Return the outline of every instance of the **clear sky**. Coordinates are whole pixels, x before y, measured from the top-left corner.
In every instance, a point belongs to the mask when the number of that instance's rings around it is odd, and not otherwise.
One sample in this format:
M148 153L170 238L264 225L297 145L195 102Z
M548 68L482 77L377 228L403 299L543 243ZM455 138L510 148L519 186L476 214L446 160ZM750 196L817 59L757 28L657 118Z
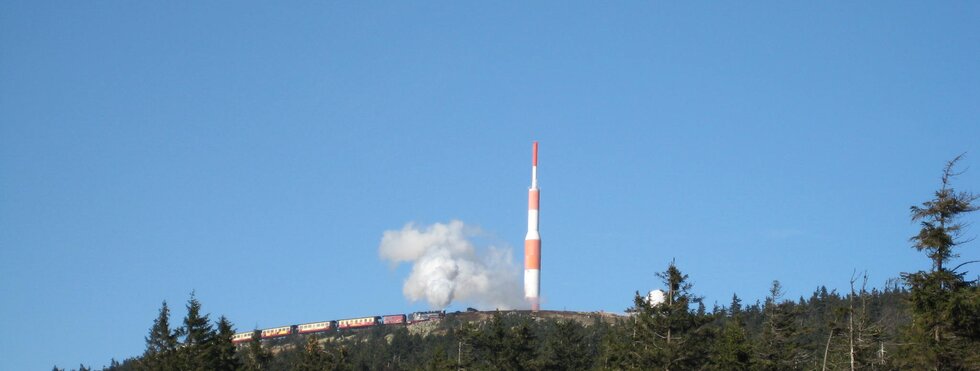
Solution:
M482 229L490 245L513 249L516 267L522 267L531 143L540 140L542 291L545 309L623 311L634 293L660 287L655 275L673 258L709 303L727 304L733 292L752 302L763 297L774 278L782 282L790 299L808 295L819 285L844 290L853 271L867 270L875 287L904 272L928 268L926 257L908 246L916 227L907 208L932 196L945 160L968 151L958 188L980 192L980 10L977 2L727 2L505 3L461 2L89 2L1 1L0 6L0 329L0 369L23 370L103 364L139 354L162 301L168 300L178 323L192 289L213 318L224 313L241 329L427 309L425 302L409 302L401 293L410 266L392 267L378 256L382 234L413 222L420 226L459 220ZM979 258L976 242L962 250L963 260Z

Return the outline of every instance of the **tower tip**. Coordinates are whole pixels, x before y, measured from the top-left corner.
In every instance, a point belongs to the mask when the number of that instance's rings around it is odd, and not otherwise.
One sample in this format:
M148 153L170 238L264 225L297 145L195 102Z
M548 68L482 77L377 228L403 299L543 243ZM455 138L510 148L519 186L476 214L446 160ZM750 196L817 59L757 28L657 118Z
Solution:
M533 143L533 166L537 166L538 162L538 143L539 142L535 141Z

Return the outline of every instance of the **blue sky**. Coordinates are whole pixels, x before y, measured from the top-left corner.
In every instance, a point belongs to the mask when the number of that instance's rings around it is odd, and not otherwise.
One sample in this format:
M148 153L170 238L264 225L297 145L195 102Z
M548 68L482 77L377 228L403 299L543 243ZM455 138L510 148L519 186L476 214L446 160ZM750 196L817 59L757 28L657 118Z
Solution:
M819 284L843 290L854 270L866 270L877 288L901 272L928 268L926 257L910 248L907 238L916 232L907 208L932 196L944 161L968 151L958 189L980 191L980 5L971 2L687 3L648 2L602 4L557 2L485 4L473 2L190 3L4 1L0 3L0 298L0 361L5 369L48 369L52 366L100 365L142 353L145 337L163 299L173 306L176 323L192 289L213 317L225 314L241 329L426 309L401 295L408 265L392 268L377 255L382 233L412 222L422 226L458 219L487 233L482 246L512 247L519 268L525 230L531 141L540 140L541 231L543 242L542 292L546 309L623 311L635 293L659 287L655 275L673 258L708 302L727 303L733 291L751 302L764 296L772 280L780 279L790 298L809 295ZM964 260L977 258L976 242L960 251Z

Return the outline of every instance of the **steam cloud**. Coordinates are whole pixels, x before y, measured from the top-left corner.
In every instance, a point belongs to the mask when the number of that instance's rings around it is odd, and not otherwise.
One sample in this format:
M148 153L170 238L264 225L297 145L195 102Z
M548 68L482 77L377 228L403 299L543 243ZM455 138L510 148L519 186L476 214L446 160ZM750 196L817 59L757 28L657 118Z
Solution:
M511 250L491 246L479 253L470 239L479 234L479 229L465 226L463 222L455 220L447 224L437 223L421 229L410 223L400 230L384 231L379 249L380 257L395 264L406 262L412 263L412 270L403 287L404 296L413 302L425 299L433 309L444 309L454 300L469 302L485 308L514 309L523 305L522 290L518 280L518 270L514 265Z

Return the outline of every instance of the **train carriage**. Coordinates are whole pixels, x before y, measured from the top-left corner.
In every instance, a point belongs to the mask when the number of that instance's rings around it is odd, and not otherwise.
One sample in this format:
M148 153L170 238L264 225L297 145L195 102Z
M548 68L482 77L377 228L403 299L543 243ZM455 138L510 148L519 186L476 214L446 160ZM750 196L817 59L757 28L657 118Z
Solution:
M233 334L232 338L232 342L236 344L242 343L245 342L250 341L254 339L255 333L255 331L249 331L251 332L246 332Z
M325 321L323 322L319 322L303 324L297 325L297 332L301 334L321 332L329 331L335 329L337 326L335 321Z
M381 317L365 317L361 318L347 319L337 321L338 328L343 329L358 328L374 326L380 324L381 320Z
M384 325L403 324L407 323L406 319L406 315L402 314L396 315L388 315L382 316L382 322Z
M285 336L289 335L293 333L293 326L285 326L281 327L266 329L261 331L261 338L266 339Z

